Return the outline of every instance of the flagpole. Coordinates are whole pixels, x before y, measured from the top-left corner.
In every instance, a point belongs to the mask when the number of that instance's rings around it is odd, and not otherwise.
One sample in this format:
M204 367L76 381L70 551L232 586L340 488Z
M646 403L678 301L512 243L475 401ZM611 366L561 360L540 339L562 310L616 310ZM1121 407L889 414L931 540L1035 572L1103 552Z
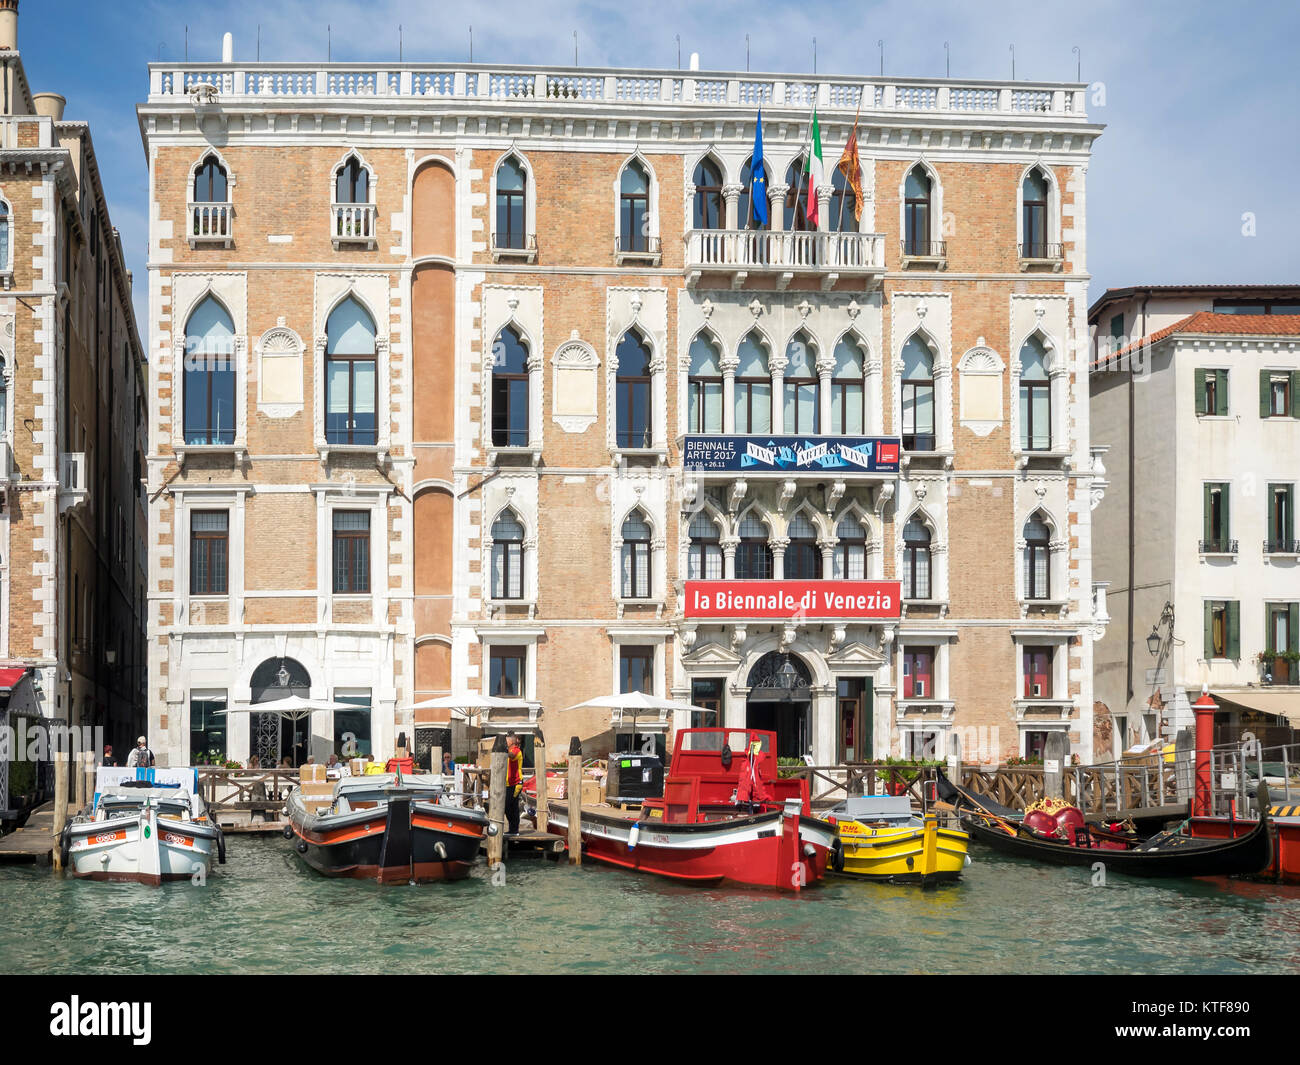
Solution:
M841 194L837 215L836 233L842 233L842 222L843 204L844 196ZM859 121L862 95L860 92L857 109L855 115L855 120L853 130L851 134L851 139L855 139ZM840 171L847 186L849 186L849 180L848 175ZM838 162L835 170L840 170ZM832 193L833 191L833 177L832 179Z
M804 173L811 173L811 167L812 123L815 116L815 101L809 115L809 128L804 170L800 172L796 182L795 210L796 220ZM805 208L805 221L807 216Z

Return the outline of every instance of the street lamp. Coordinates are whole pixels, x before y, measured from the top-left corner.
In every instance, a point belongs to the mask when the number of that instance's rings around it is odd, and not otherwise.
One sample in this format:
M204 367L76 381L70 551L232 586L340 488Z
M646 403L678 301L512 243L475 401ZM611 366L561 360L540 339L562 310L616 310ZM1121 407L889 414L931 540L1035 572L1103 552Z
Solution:
M1159 651L1161 642L1161 638L1154 624L1152 629L1146 640L1147 645L1149 652L1153 657L1157 655Z
M778 672L781 682L781 686L788 690L793 689L798 679L798 674L787 656L782 666Z

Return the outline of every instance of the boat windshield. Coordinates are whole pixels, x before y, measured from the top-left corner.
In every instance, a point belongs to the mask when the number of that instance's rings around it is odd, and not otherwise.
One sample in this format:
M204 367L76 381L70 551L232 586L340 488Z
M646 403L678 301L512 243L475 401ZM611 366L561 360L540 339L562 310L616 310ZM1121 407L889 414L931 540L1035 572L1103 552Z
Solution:
M751 732L744 730L705 729L690 729L679 732L678 751L721 751L724 744L736 753L746 752L751 742L758 741L762 752L769 752L772 733L763 732Z

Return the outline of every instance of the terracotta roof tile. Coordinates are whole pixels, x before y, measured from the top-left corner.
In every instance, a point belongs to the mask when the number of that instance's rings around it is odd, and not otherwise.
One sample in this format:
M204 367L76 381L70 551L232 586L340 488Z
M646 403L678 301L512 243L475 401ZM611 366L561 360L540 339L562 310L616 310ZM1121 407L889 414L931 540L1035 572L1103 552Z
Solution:
M1219 313L1202 311L1194 313L1166 327L1140 339L1094 362L1089 369L1096 369L1138 350L1149 347L1174 334L1213 335L1231 335L1247 337L1270 336L1300 336L1300 315L1250 315Z

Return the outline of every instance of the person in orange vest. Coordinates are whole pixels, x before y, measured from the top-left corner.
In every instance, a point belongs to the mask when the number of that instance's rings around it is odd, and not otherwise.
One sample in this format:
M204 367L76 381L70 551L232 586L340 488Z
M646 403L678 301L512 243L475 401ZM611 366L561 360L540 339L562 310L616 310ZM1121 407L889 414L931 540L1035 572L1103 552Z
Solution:
M519 830L519 798L523 784L523 756L518 736L512 732L507 737L508 751L505 810L509 834L516 834Z

